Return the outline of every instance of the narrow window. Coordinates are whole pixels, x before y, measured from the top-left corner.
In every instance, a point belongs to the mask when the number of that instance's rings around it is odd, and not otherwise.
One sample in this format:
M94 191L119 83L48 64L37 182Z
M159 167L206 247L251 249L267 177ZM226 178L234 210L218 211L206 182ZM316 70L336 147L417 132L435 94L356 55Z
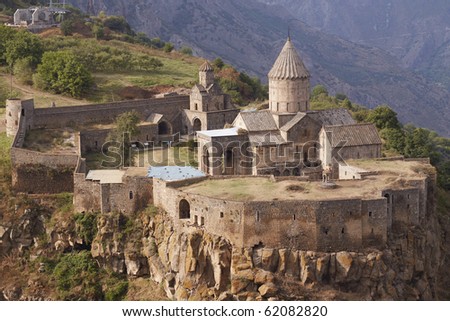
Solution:
M222 212L220 212L220 218L224 218L224 213Z
M294 213L293 218L294 222L296 219L296 215Z
M260 219L260 213L257 209L256 214L256 221L258 221L259 223Z
M374 229L372 227L371 232L372 235L374 233Z
M200 220L201 220L201 224L199 225L204 226L205 224L205 222L204 217L201 217Z
M133 193L131 190L129 193L129 199L132 200L133 198Z
M341 233L342 234L344 234L345 230L346 229L342 228Z
M194 215L194 224L198 224L198 216L196 215Z
M24 116L25 116L25 111L23 108L21 111L21 115Z
M372 212L370 210L368 215L370 216L368 217L372 217Z

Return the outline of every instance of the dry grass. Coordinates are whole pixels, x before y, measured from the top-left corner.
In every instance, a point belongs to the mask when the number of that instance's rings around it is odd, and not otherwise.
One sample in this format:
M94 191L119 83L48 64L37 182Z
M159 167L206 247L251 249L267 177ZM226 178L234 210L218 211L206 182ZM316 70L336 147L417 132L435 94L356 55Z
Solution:
M73 130L68 128L66 129L54 129L50 130L42 129L38 129L27 132L26 138L24 144L24 148L40 152L58 152L66 154L69 153L76 153L75 134Z
M366 177L364 180L356 180L336 181L338 188L331 191L321 189L321 182L300 182L293 179L275 182L267 178L258 177L236 178L212 180L205 181L182 188L182 190L191 193L205 195L215 198L222 199L244 201L296 200L346 199L350 197L359 197L366 198L381 197L381 190L390 187L408 187L410 179L424 177L423 172L415 172L417 167L423 168L428 168L429 166L416 162L388 161L364 161L352 162L352 165L371 171L379 170L381 174Z
M129 279L129 285L128 292L124 300L129 301L167 301L168 299L164 291L160 285L147 278L137 278L135 279Z

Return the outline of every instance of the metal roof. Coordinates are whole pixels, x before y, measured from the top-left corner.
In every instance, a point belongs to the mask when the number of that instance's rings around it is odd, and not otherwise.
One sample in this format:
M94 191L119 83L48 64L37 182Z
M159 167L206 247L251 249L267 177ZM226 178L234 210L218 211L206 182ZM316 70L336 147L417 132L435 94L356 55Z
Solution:
M197 134L200 134L209 137L235 136L239 135L238 130L240 129L236 127L232 127L232 128L219 129L215 130L199 131L197 131Z
M160 179L166 181L174 181L186 179L190 178L203 177L207 176L203 172L193 167L188 166L184 167L178 166L165 166L163 167L150 167L148 171L147 177L151 177Z
M125 171L123 170L90 170L86 176L86 180L99 181L101 185L102 184L113 184L122 183L123 177L125 175Z

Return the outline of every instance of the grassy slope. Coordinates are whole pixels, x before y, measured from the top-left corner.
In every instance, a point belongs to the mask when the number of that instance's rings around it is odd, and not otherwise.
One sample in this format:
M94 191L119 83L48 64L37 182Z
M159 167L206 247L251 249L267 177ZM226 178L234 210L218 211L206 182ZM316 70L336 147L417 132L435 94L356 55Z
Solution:
M126 50L133 53L146 54L162 61L165 66L153 71L135 71L99 73L93 73L95 84L90 93L83 99L74 99L70 97L59 95L55 95L51 93L38 90L30 86L20 84L13 78L13 96L18 97L23 99L34 98L35 104L38 108L51 106L53 101L58 106L69 106L99 102L107 102L121 100L123 99L117 93L122 89L129 86L136 86L145 89L151 89L156 86L183 87L189 88L194 84L197 79L198 66L202 63L202 59L188 56L175 52L169 53L139 45L122 42L114 40L115 41L104 41L98 42L102 45ZM0 107L4 107L4 100L9 96L10 90L10 77L6 68L0 68ZM81 47L84 41L91 41L91 39L78 39Z

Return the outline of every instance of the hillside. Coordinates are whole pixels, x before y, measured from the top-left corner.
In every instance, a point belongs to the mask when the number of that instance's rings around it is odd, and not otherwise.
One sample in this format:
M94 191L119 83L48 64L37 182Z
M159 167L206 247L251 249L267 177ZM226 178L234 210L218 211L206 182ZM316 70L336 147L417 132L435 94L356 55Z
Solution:
M135 30L146 32L150 37L158 36L179 46L188 45L194 49L194 53L212 59L219 56L241 69L258 75L264 80L287 35L287 22L290 21L291 35L313 76L313 83L323 83L333 92L343 92L358 103L372 107L385 103L391 105L398 113L402 121L433 129L446 136L450 135L448 124L450 120L448 105L450 95L447 91L428 82L422 77L402 67L401 61L384 51L353 43L334 36L326 34L299 21L294 15L280 7L274 8L253 0L244 2L235 0L225 1L210 1L202 0L170 1L138 0L131 3L121 0L105 0L89 1L94 6L88 6L88 0L72 0L71 3L85 10L97 13L103 10L109 14L124 15Z
M400 59L403 65L413 71L417 71L434 82L438 82L450 90L450 79L449 75L450 67L450 27L449 22L450 2L445 0L421 1L399 0L395 1L383 0L374 2L367 0L359 1L345 0L341 1L323 0L319 1L313 0L298 1L292 0L258 0L264 3L282 6L289 9L295 17L311 26L354 42L383 49Z

